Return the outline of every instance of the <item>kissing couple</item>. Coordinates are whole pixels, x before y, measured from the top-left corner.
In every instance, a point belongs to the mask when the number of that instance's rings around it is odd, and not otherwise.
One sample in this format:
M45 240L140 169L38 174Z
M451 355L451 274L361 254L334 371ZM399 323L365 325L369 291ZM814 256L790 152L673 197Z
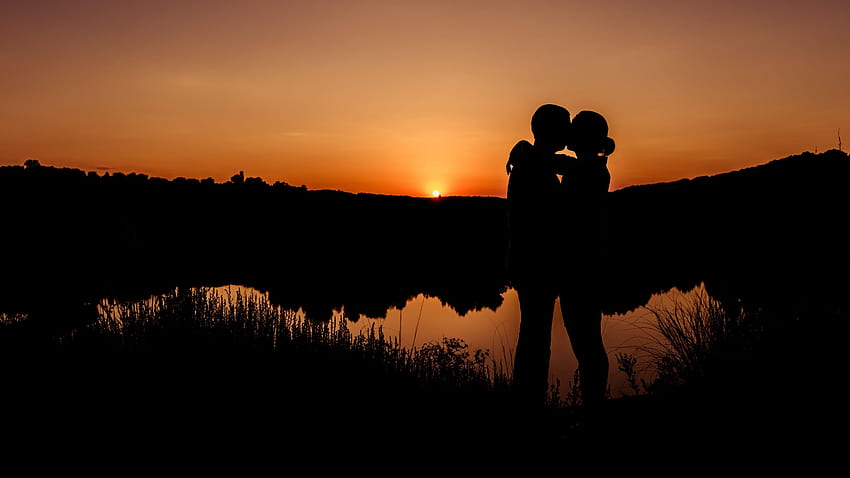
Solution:
M616 144L608 135L608 123L600 113L584 110L572 117L565 107L545 103L533 113L531 120L532 142L521 140L511 150L506 166L509 177L507 190L509 242L507 264L510 284L517 292L520 305L520 327L513 367L513 388L515 395L524 405L541 406L546 402L549 388L548 375L551 350L551 334L556 300L560 299L560 307L571 346L578 362L578 383L582 406L593 407L603 402L608 394L608 357L602 340L602 275L604 267L605 214L607 195L611 179L607 164ZM575 155L564 153L565 148Z

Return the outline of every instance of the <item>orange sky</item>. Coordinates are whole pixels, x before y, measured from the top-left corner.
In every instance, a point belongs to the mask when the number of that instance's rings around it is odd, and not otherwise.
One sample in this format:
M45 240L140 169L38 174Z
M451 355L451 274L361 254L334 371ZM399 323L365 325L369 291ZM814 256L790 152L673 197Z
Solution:
M0 9L0 165L16 165L35 158L48 165L103 171L139 172L161 177L212 177L222 182L237 172L310 188L423 196L438 188L446 195L505 196L505 156L517 139L530 138L529 117L541 103L560 103L574 113L591 108L607 116L618 149L611 158L612 188L718 173L808 151L836 148L839 127L850 144L850 9L847 1L562 1L255 1L75 1L3 0Z

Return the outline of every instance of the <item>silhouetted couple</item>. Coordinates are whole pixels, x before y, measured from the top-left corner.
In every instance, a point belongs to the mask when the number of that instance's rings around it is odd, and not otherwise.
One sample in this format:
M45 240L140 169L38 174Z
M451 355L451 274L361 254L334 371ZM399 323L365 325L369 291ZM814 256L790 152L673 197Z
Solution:
M509 243L508 268L511 284L518 294L521 314L520 330L515 355L513 384L517 397L529 405L544 405L549 388L548 379L554 306L558 297L566 329L577 360L581 402L590 407L605 400L609 365L601 334L602 305L601 300L605 203L610 182L606 157L614 151L614 141L608 137L608 125L603 116L591 111L581 111L571 120L569 111L561 106L546 104L537 109L530 120L534 143L522 140L513 147L507 165L509 178L507 195L508 199ZM574 152L575 157L557 153L566 148Z

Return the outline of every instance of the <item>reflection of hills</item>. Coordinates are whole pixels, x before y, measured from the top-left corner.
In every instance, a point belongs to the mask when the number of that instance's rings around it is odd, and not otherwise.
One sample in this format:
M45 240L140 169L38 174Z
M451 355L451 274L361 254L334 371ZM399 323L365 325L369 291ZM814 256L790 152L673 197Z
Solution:
M171 181L134 174L99 174L41 166L31 161L26 167L0 167L0 199L5 206L1 244L6 256L0 310L27 309L49 297L141 296L178 285L216 285L237 283L268 291L273 301L294 308L303 307L310 317L327 317L331 310L345 307L346 315L378 317L419 293L437 297L462 313L478 308L499 306L504 289L505 201L499 198L464 197L433 199L317 191L237 175L228 183L181 178ZM674 182L626 188L611 193L610 291L609 312L625 311L642 305L651 294L676 286L685 289L704 281L713 294L790 300L806 292L822 294L839 286L830 268L839 268L846 282L847 252L848 157L837 150L818 155L806 154L731 173Z

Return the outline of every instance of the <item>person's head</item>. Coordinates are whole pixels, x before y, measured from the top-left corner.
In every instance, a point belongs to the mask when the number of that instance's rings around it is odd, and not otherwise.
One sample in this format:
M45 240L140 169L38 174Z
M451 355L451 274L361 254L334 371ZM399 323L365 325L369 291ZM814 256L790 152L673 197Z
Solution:
M585 110L578 113L572 121L572 134L568 147L578 155L590 155L594 156L605 155L610 155L614 150L615 145L613 140L608 135L608 126L607 122L603 116L597 112Z
M571 123L569 111L564 107L552 104L544 104L537 109L534 113L531 120L531 127L535 146L545 148L553 152L562 150L566 147L570 134Z

